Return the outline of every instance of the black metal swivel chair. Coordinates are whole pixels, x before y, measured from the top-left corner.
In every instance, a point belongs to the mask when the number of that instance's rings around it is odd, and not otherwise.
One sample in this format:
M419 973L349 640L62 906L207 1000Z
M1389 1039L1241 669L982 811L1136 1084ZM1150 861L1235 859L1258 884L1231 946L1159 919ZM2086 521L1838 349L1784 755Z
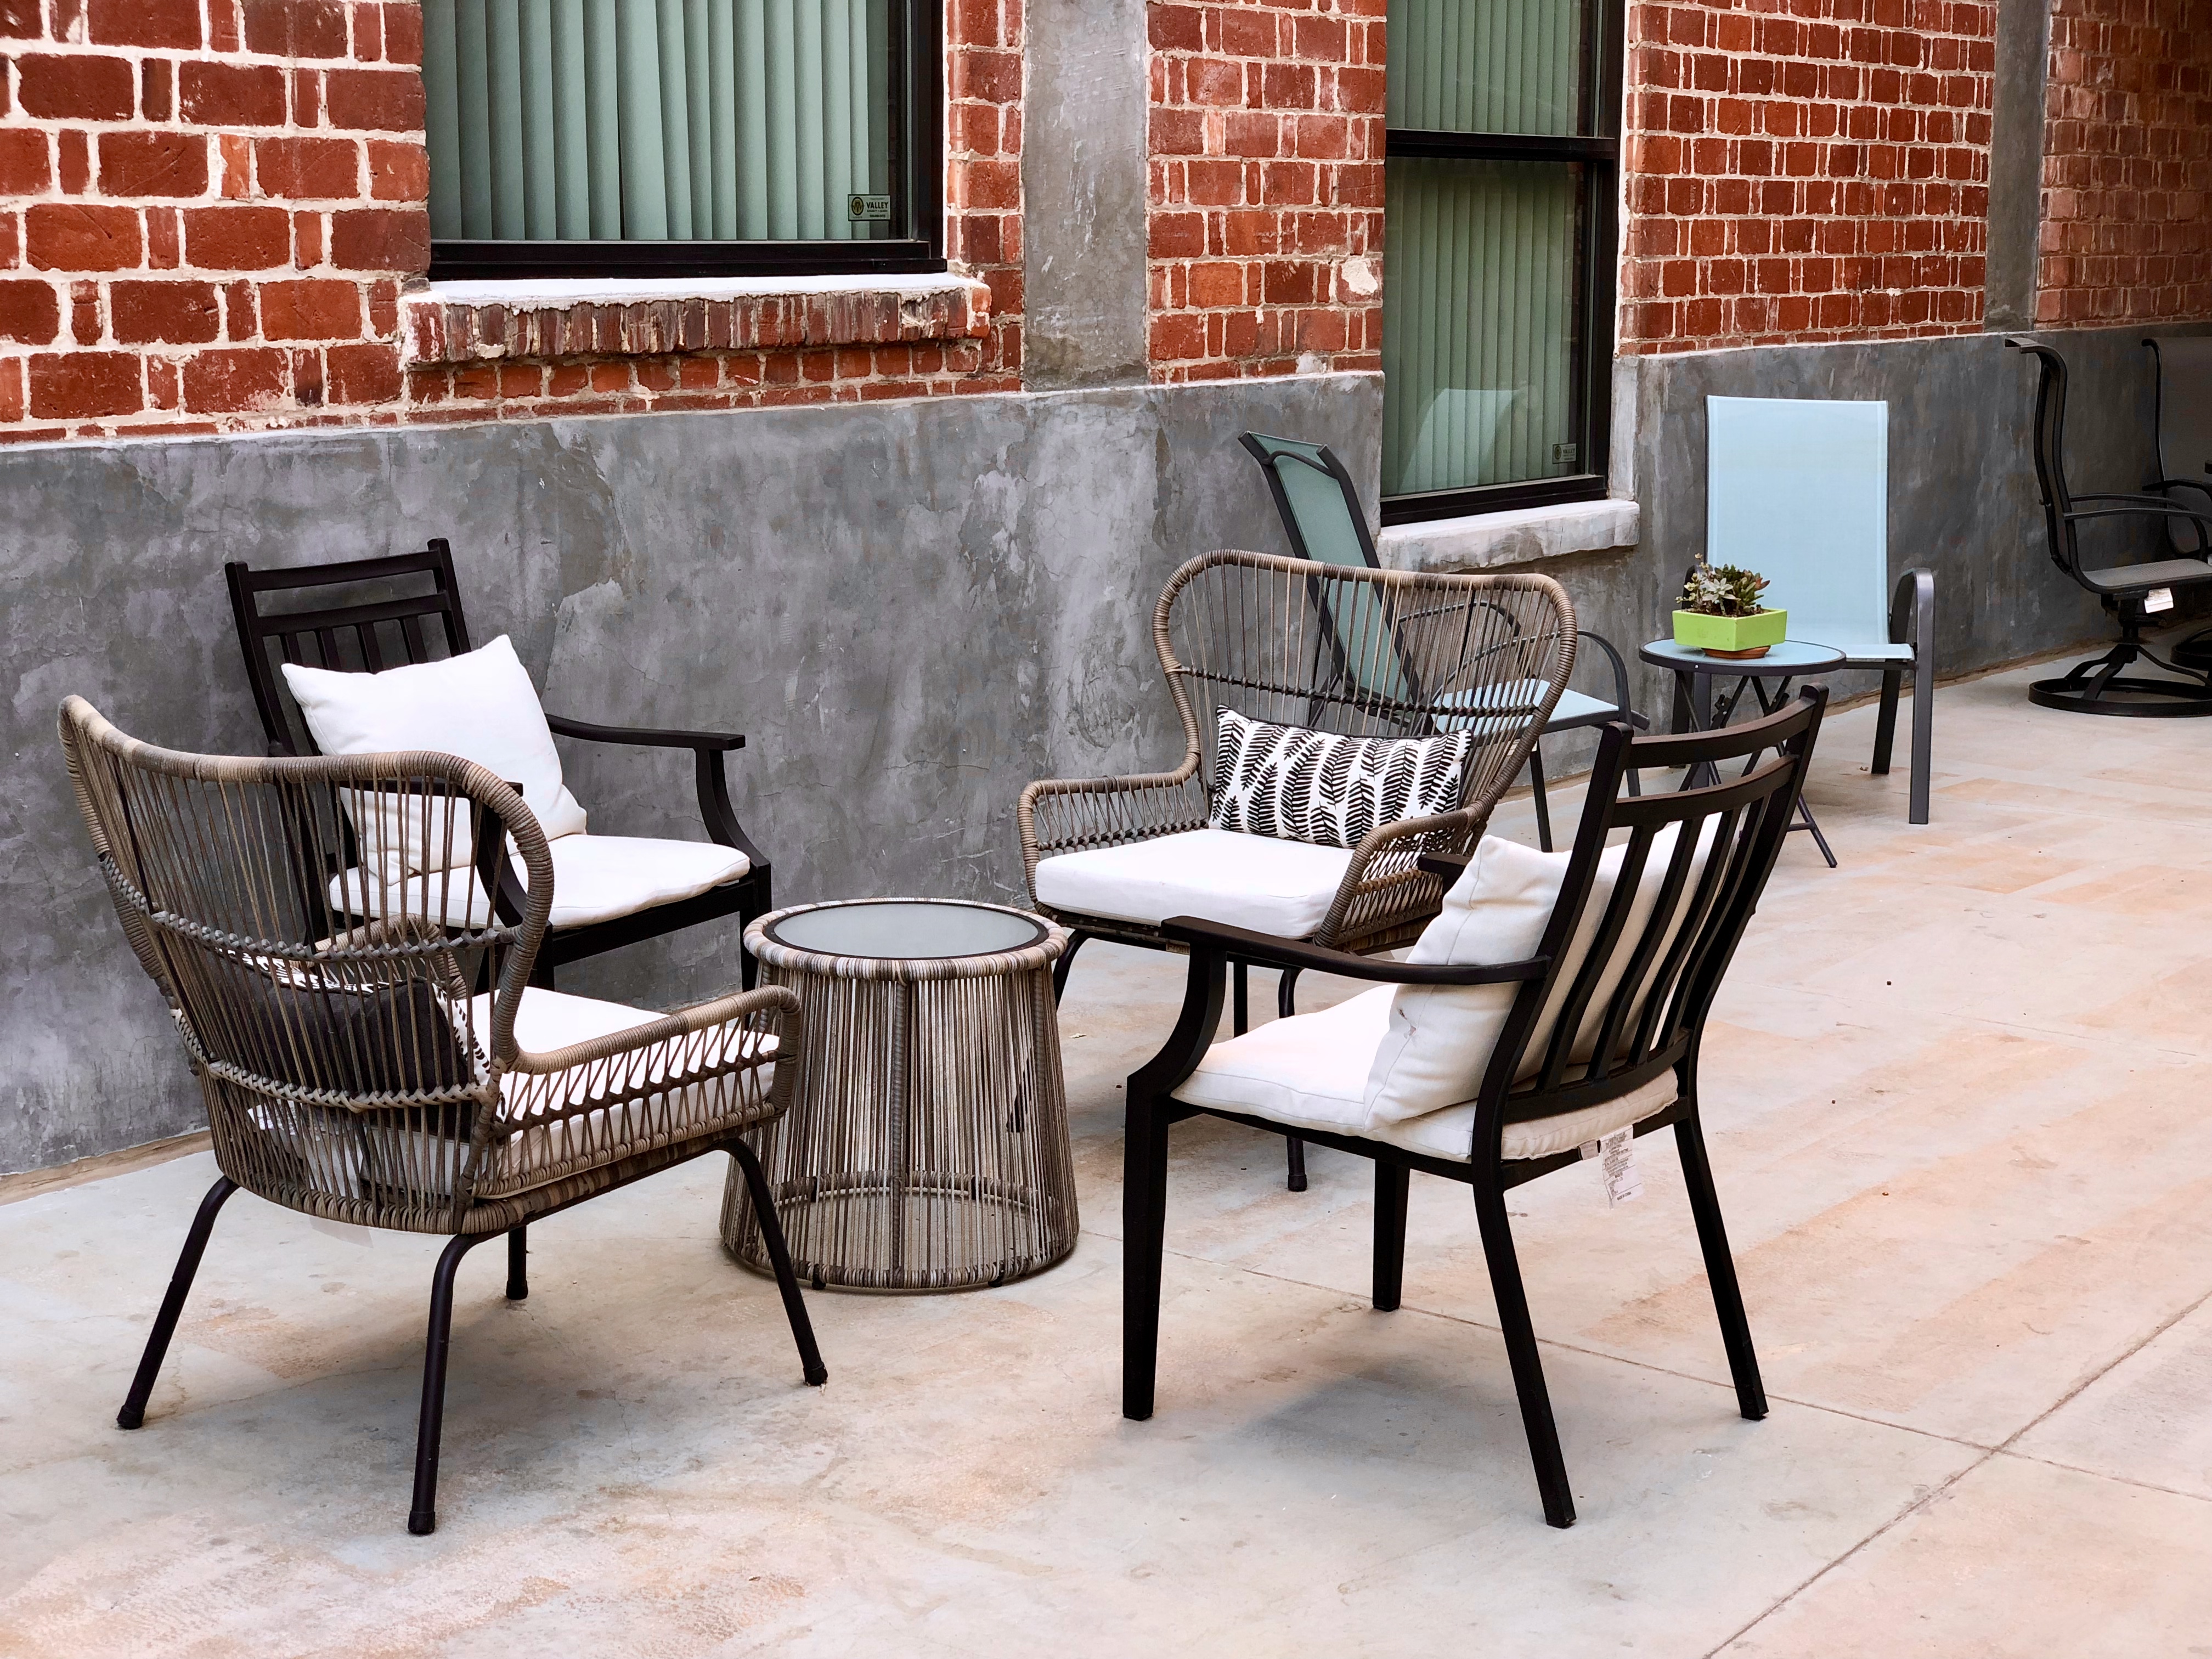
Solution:
M2212 336L2146 338L2143 343L2153 354L2156 372L2155 429L2160 477L2146 489L2197 513L2212 515ZM2195 521L2177 518L2169 520L2169 536L2176 553L2183 556L2212 557L2212 545ZM2172 648L2175 662L2202 672L2212 670L2212 629L2201 629Z
M1340 458L1327 446L1247 432L1239 441L1260 464L1291 545L1299 557L1355 568L1380 568L1379 556L1353 481ZM1613 696L1609 702L1567 688L1543 729L1546 735L1572 729L1595 729L1620 720L1645 730L1650 721L1632 708L1625 661L1610 641L1585 629L1578 632L1578 641L1595 646L1611 665ZM1552 826L1540 743L1530 753L1528 763L1540 847L1553 851Z
M2057 350L2030 339L2008 338L2006 345L2035 356L2040 368L2033 446L2051 558L2066 577L2095 595L2121 626L2121 640L2105 655L2077 664L2065 676L2033 682L2030 699L2038 705L2070 711L2124 717L2176 717L2212 714L2212 685L2203 673L2157 655L2142 640L2142 632L2160 612L2148 608L2160 595L2212 582L2212 562L2200 555L2122 564L2092 564L2081 548L2079 526L2094 521L2147 517L2187 523L2212 544L2212 518L2159 495L2141 493L2072 493L2067 484L2063 460L2068 368ZM2173 678L2123 674L2123 670L2140 661L2166 671Z
M417 553L261 571L235 562L224 568L248 678L272 757L314 755L318 749L276 665L280 662L368 672L466 653L472 649L447 540L441 537ZM537 984L550 987L556 967L709 921L735 915L740 927L773 908L770 862L742 829L730 799L725 757L746 741L738 733L603 726L548 714L546 722L555 735L589 742L692 751L698 808L709 841L743 857L726 860L733 872L693 896L660 902L649 896L626 908L618 890L599 909L617 912L566 926L557 915L536 957ZM640 839L620 847L641 878L651 874L658 848L679 855L695 844ZM512 920L522 915L519 892L506 892L498 900L501 915ZM267 602L312 595L310 608L269 609ZM750 989L756 977L753 958L740 951L742 983ZM571 836L555 842L556 864L573 849L562 844L606 838ZM600 881L619 884L630 864L611 872L594 870ZM346 603L333 602L332 588L348 593Z

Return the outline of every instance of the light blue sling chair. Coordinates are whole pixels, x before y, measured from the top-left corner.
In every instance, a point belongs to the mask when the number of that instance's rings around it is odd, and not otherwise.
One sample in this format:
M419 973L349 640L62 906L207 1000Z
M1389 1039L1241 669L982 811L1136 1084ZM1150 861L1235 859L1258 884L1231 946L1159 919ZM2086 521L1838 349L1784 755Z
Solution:
M1910 823L1928 823L1934 680L1934 577L1928 568L1907 569L1892 585L1889 575L1887 480L1888 405L1881 402L1708 398L1708 562L1747 568L1768 578L1767 603L1788 611L1788 638L1840 650L1847 668L1878 670L1883 676L1871 770L1888 774L1903 678L1913 675Z

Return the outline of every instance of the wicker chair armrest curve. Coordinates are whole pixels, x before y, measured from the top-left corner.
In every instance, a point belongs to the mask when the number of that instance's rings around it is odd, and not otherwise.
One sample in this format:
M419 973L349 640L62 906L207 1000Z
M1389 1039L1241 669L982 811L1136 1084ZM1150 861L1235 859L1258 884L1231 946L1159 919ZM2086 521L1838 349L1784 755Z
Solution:
M1198 951L1210 951L1249 963L1330 974L1376 983L1464 986L1516 982L1540 977L1549 965L1548 957L1497 964L1412 963L1377 956L1361 956L1303 940L1288 939L1191 916L1169 917L1160 927L1164 936Z
M1027 785L1018 799L1017 815L1025 871L1033 895L1036 868L1041 858L1061 852L1108 847L1201 827L1206 823L1209 803L1198 775L1199 757L1194 751L1173 771L1102 778L1044 780Z
M1385 917L1435 907L1447 884L1421 866L1425 855L1460 855L1468 851L1488 823L1492 806L1485 802L1380 826L1368 835L1353 852L1328 915L1315 938L1324 943L1358 934Z
M641 1050L686 1036L744 1021L754 1014L775 1010L781 1017L774 1022L778 1034L797 1038L802 1018L799 996L787 987L763 987L749 992L732 993L670 1012L649 1023L546 1052L518 1051L503 1070L517 1075L550 1075ZM762 1064L772 1055L749 1056L745 1064Z

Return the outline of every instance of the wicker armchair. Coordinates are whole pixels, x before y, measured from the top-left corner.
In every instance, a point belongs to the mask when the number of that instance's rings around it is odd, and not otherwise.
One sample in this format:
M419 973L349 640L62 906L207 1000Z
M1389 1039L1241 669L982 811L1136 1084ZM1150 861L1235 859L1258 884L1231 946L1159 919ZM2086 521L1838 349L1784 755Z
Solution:
M1038 873L1052 860L1207 829L1213 810L1217 711L1228 708L1250 719L1360 737L1420 737L1467 730L1476 735L1455 810L1379 825L1338 863L1310 860L1311 877L1332 886L1309 897L1314 925L1277 931L1341 951L1367 955L1412 942L1437 910L1446 884L1421 866L1425 857L1467 855L1485 828L1496 803L1523 768L1564 689L1574 663L1577 633L1571 604L1561 586L1546 576L1419 574L1355 568L1239 551L1214 551L1188 562L1170 579L1154 613L1154 644L1185 734L1186 753L1174 771L1126 777L1036 781L1023 791L1018 813L1026 877L1034 906L1074 933L1054 972L1060 987L1079 946L1091 937L1156 949L1182 949L1161 928L1168 915L1099 915L1054 904ZM1249 926L1241 914L1209 914L1205 896L1183 894L1175 914ZM1247 964L1235 964L1234 1029L1248 1025ZM1293 1013L1296 969L1279 978L1279 1010ZM1301 1144L1291 1138L1290 1187L1304 1188ZM1255 836L1255 854L1281 848Z
M449 1237L433 1279L410 1531L431 1532L454 1278L465 1254L491 1237L508 1239L508 1297L526 1296L526 1226L532 1222L709 1151L731 1153L752 1188L808 1382L826 1376L757 1158L741 1137L785 1111L793 1076L775 1057L799 1036L798 999L781 988L735 993L663 1016L527 986L555 897L544 834L521 798L483 767L437 753L250 760L168 752L134 740L75 696L61 708L61 736L81 808L128 940L167 1000L206 1105L221 1178L202 1202L118 1422L137 1428L219 1209L238 1187L309 1216ZM418 904L362 927L361 895L331 890L327 872L349 840L372 855L409 845ZM512 858L528 873L518 921L502 920L489 902ZM417 916L487 916L481 927L434 927Z

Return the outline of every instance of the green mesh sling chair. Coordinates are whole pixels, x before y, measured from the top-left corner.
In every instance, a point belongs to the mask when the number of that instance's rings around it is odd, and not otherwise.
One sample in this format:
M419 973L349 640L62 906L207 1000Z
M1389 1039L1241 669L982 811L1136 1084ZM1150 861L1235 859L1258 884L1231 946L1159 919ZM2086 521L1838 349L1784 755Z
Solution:
M1297 556L1351 568L1380 568L1379 556L1353 480L1340 458L1328 446L1249 432L1239 441L1261 467L1273 498ZM1643 729L1650 723L1632 707L1626 669L1619 652L1604 638L1582 629L1577 638L1596 647L1611 665L1613 695L1610 702L1569 688L1562 691L1542 734L1580 728L1596 729L1619 720ZM1528 765L1541 849L1553 851L1552 830L1540 743L1530 750ZM1346 618L1347 632L1363 633L1362 618Z

